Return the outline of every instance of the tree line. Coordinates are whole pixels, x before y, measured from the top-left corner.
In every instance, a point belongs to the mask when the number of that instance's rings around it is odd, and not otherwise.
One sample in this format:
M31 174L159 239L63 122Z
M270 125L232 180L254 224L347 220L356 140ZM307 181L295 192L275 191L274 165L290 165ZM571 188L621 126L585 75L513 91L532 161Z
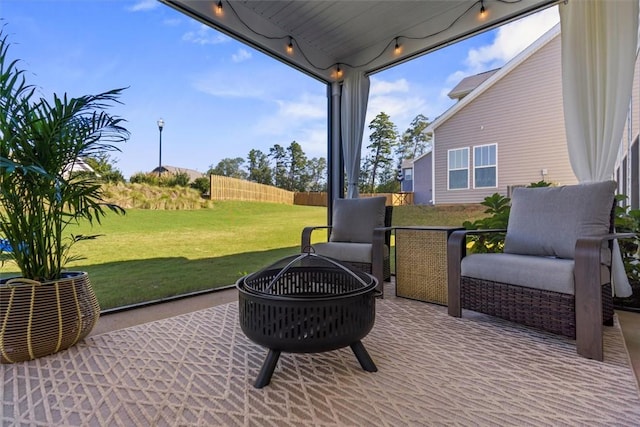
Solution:
M293 141L286 147L276 143L267 153L257 149L250 150L247 157L223 158L215 166L210 165L205 175L218 175L247 180L296 192L327 191L327 161L325 157L314 157L309 159L298 142ZM404 133L400 134L397 127L386 113L380 112L368 125L370 132L369 142L362 154L359 188L361 193L398 192L400 187L396 172L404 159L413 159L428 151L431 146L431 137L423 131L431 124L426 117L420 114L415 117ZM190 184L188 174L179 174L159 177L151 173L138 173L130 177L130 182L137 182L163 186L190 186L206 193L209 188L209 178L199 178ZM114 167L115 161L107 155L85 159L103 181L114 182L123 182L124 178L119 170Z
M270 148L268 154L255 148L249 151L246 161L241 157L222 159L215 167L211 165L206 175L218 175L247 180L291 191L326 191L326 177L327 163L324 157L308 159L299 143L293 140L288 147L277 144Z
M210 165L207 175L218 175L248 180L262 184L271 185L290 191L327 191L327 161L325 157L316 157L308 159L300 144L294 141L287 147L276 143L267 153L257 149L250 150L246 159L239 157L221 159L216 166ZM415 117L405 132L400 134L397 127L386 113L381 112L369 123L370 137L362 158L360 175L359 190L364 193L383 192L396 192L400 189L397 172L403 160L416 158L429 150L431 146L431 136L423 133L430 123L424 115L420 114Z

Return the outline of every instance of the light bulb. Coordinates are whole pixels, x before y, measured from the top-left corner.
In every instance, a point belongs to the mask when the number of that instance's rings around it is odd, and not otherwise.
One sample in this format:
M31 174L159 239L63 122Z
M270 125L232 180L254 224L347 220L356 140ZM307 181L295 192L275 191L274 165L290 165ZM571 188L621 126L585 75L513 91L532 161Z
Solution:
M399 55L400 54L402 49L400 45L399 44L397 37L395 41L394 53L397 55Z

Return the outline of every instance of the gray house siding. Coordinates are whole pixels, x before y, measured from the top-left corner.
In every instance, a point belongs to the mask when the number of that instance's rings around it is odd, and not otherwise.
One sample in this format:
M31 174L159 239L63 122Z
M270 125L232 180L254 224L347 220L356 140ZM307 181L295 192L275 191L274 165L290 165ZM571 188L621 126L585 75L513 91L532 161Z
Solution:
M564 126L561 77L560 35L556 36L498 79L470 102L434 128L435 203L439 204L480 202L487 196L496 192L506 195L508 186L524 185L544 179L557 184L572 184L577 182L569 163ZM497 144L497 159L496 186L489 188L474 188L474 146ZM469 147L469 158L468 189L448 190L448 150Z
M432 182L432 154L431 152L417 158L414 162L414 204L421 205L432 204L433 195L432 193L433 189Z

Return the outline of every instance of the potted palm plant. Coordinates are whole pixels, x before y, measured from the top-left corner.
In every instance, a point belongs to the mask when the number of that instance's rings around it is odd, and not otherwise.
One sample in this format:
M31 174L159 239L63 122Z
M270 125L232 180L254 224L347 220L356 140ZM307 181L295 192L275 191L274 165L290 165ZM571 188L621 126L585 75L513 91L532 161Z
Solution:
M9 61L7 54L9 44L5 35L0 30L0 240L0 260L14 262L20 272L19 277L0 280L0 362L7 363L28 360L56 352L73 345L89 333L99 317L99 305L86 273L65 271L65 265L80 258L70 250L75 243L97 236L73 235L68 227L84 220L98 223L107 212L124 213L123 209L116 205L105 203L101 184L94 174L73 174L73 166L80 158L97 156L118 149L116 144L127 140L129 133L122 125L123 119L107 113L106 109L117 101L123 89L75 98L53 95L52 102L36 96L35 88L26 82L24 70L18 67L19 61Z

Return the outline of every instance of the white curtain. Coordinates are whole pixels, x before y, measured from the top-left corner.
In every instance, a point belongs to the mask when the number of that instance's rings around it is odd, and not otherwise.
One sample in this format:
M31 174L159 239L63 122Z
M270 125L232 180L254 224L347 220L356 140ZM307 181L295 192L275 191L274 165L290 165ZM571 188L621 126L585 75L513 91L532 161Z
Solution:
M359 195L358 187L360 168L362 139L363 137L370 84L369 77L360 72L356 72L347 76L343 82L341 102L341 130L344 162L346 170L347 188L346 198L357 198Z
M573 0L560 5L562 48L562 74L565 123L569 157L574 173L580 182L608 180L612 177L628 111L632 87L638 36L638 0ZM631 295L631 288L626 277L617 241L614 250L613 278L615 295L622 297Z

